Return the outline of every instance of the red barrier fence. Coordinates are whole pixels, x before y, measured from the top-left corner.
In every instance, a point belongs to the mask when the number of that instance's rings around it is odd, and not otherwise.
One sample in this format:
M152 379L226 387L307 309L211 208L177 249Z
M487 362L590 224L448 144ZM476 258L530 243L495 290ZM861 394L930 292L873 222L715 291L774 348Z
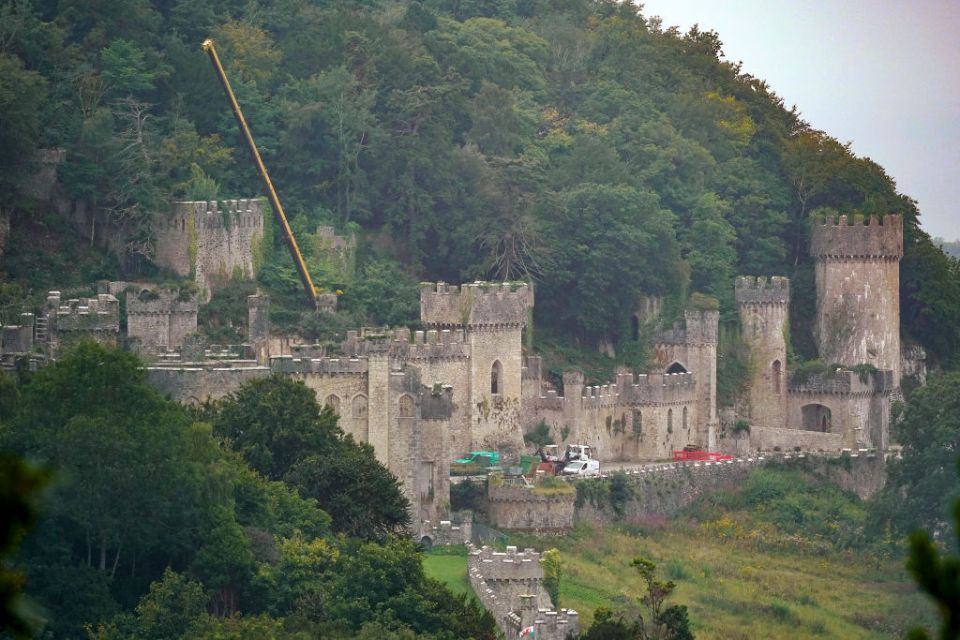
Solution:
M677 450L673 452L673 461L720 461L733 459L734 456L722 453L701 451L689 451Z

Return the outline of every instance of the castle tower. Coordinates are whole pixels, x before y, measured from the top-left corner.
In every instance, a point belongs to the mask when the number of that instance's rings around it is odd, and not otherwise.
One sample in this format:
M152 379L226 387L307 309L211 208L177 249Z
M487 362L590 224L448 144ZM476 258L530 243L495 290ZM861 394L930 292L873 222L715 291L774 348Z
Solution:
M518 451L523 447L519 416L520 412L522 364L522 336L533 301L529 286L525 283L495 283L478 282L458 287L443 283L421 283L421 321L430 330L464 330L470 357L466 384L468 388L472 448L513 448Z
M698 430L697 441L712 451L716 449L716 430L718 422L717 413L716 382L717 354L719 312L711 310L685 310L684 317L686 336L686 352L687 364L695 379L697 415L696 425Z
M832 219L817 222L813 227L811 254L816 260L817 317L815 335L821 360L850 366L867 363L893 372L893 384L899 386L901 362L899 304L899 262L903 255L903 223L900 215L888 215L878 219L856 216L851 220L841 214L838 222Z
M174 202L172 214L158 219L155 224L156 242L155 261L159 266L167 268L182 276L193 276L203 299L208 299L212 284L224 283L238 276L247 279L255 277L260 265L264 230L263 202L257 198L221 201L194 201Z
M269 360L269 345L270 337L269 306L270 300L268 295L258 293L247 297L248 316L248 339L253 349L259 364L267 364Z
M786 387L787 373L786 359L787 351L786 337L788 328L789 281L786 277L756 278L749 275L736 278L735 293L741 327L741 339L749 352L751 377L749 387L750 418L759 426L782 427L786 424L787 391Z

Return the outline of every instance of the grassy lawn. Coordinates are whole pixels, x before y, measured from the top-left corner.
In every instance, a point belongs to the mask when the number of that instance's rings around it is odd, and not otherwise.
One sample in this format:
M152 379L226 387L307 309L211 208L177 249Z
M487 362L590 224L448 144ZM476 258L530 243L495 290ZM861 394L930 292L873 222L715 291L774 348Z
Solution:
M465 593L473 597L473 592L469 582L467 572L467 558L465 552L453 555L444 551L425 553L423 562L425 571L428 576L443 583L454 593Z
M615 528L599 529L582 526L565 537L546 540L517 539L517 544L560 548L564 561L564 575L561 587L561 605L579 610L584 627L588 626L597 607L628 603L640 593L641 583L629 562L634 556L646 556L657 563L660 575L678 583L673 602L687 605L697 639L757 639L833 638L854 639L903 637L904 630L913 624L933 619L932 607L914 590L899 560L870 560L853 555L807 555L788 551L759 549L755 546L712 539L697 531L674 526L640 537Z

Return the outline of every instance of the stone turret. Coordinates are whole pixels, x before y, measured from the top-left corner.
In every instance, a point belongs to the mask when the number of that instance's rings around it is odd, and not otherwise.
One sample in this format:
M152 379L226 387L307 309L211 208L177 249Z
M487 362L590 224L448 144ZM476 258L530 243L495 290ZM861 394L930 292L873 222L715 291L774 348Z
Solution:
M894 372L895 383L899 385L901 361L899 303L899 262L903 255L903 222L900 216L892 215L876 218L840 215L839 220L831 218L816 221L812 229L811 254L816 260L817 315L815 334L820 358L825 361L849 365L868 363Z
M790 292L789 280L784 277L763 277L741 276L736 279L735 292L741 327L741 338L749 353L751 378L749 388L749 416L754 423L763 426L777 426L785 424L787 401L786 379L788 315Z

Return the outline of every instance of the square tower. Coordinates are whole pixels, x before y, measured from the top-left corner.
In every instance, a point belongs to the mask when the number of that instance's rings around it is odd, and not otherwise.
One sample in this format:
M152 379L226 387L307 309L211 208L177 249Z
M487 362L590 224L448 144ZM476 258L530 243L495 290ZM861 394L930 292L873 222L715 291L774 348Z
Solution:
M522 335L533 301L531 288L525 283L498 283L476 282L458 287L441 283L421 283L421 321L429 329L463 331L469 356L465 381L468 388L471 448L514 449L518 451L523 447L520 415L522 362Z
M871 364L880 369L893 371L895 385L899 386L901 362L899 300L899 263L903 255L903 220L898 214L878 218L840 215L838 220L831 217L815 221L812 235L811 254L816 260L817 317L815 333L820 359L845 365Z

